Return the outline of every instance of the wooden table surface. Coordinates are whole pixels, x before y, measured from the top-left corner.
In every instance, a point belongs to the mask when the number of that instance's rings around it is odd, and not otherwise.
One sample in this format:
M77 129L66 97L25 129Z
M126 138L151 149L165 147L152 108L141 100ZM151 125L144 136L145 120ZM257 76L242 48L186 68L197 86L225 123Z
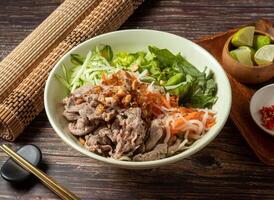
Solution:
M109 166L83 156L63 143L60 138L56 135L50 125L44 111L31 124L12 146L16 148L26 144L36 144L41 148L43 155L42 169L76 194L82 199L186 199L274 199L274 168L263 164L258 160L230 119L228 121L218 137L204 149L187 159L158 169L138 171L119 169ZM153 29L171 32L192 39L197 39L203 36L213 34L239 25L248 23L260 18L266 18L274 21L274 0L229 0L225 1L211 0L196 0L192 1L182 0L147 0L123 26L122 29L131 28L142 28ZM62 2L59 0L0 0L0 58L2 59ZM26 183L18 185L12 185L0 178L0 200L15 199L22 200L55 199L59 199L35 179L31 179ZM0 166L6 161L7 156L0 151Z

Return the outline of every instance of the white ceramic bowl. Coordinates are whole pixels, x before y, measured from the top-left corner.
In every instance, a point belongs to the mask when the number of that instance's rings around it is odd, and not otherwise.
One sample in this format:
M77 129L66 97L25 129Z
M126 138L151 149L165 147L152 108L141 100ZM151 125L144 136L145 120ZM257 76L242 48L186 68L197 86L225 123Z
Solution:
M182 37L175 35L169 33L151 30L139 30L126 30L113 32L101 35L88 40L74 48L61 58L51 72L46 83L44 98L45 107L48 118L53 128L63 141L76 150L91 158L123 168L137 169L152 168L172 163L190 156L203 148L216 137L223 127L229 115L231 104L231 88L227 77L223 69L213 56L201 47L194 43ZM70 59L70 54L77 53L85 56L89 50L99 44L107 44L111 45L114 51L124 50L130 52L138 51L142 50L147 51L148 45L154 45L160 48L166 48L175 53L179 52L198 68L202 71L206 66L215 73L218 90L217 94L218 100L213 108L217 113L217 123L207 133L207 134L190 148L183 152L168 158L154 161L138 162L120 161L103 157L88 151L80 144L76 138L69 133L66 127L68 123L62 115L63 108L59 104L66 95L66 89L54 76L55 73L61 73L61 64L64 63L68 66L71 66Z
M273 136L274 136L274 131L270 130L266 128L262 125L260 110L263 106L269 106L274 105L274 84L270 84L258 90L252 97L250 103L250 112L253 119L258 126L266 132Z

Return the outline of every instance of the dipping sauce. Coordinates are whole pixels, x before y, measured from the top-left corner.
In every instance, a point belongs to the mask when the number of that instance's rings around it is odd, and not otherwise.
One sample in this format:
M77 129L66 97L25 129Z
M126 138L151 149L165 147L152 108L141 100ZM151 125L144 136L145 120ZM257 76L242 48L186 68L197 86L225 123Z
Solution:
M262 107L260 111L261 115L262 125L266 128L270 130L274 130L274 105L272 105L268 107Z

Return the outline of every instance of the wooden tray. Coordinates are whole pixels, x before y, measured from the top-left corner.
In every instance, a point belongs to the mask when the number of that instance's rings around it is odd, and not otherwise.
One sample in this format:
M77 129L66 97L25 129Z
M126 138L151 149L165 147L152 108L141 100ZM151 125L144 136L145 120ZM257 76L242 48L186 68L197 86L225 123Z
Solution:
M274 137L267 134L258 127L253 120L250 114L249 109L249 103L252 96L257 89L269 83L254 86L241 84L231 76L227 74L231 84L232 90L232 106L230 116L235 124L238 128L243 136L251 147L257 156L266 164L270 165L274 165ZM222 50L226 40L238 29L236 28L223 33L218 34L213 36L206 37L196 41L194 41L206 49L222 64ZM274 37L274 29L272 23L267 20L262 19L253 24L257 29L262 31L267 32Z

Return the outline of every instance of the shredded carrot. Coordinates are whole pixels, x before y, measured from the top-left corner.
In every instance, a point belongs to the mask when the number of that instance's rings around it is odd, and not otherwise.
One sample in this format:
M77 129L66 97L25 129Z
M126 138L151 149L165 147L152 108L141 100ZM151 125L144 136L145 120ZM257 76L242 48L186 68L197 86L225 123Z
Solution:
M187 114L185 117L186 120L190 120L195 119L202 120L202 119L204 112L200 111L196 111L198 112L192 112Z
M173 124L174 129L176 129L176 127L178 127L182 126L185 122L181 117L180 119L176 120Z
M155 104L151 104L151 112L156 116L160 116L158 115L162 114L162 110Z
M176 112L179 112L183 114L187 113L191 113L194 112L194 109L190 108L183 107L179 107L179 109L178 107Z
M173 122L170 128L170 130L171 134L175 135L176 134L180 131L180 126L181 128L184 123L185 125L185 121L182 119L177 119L177 120Z
M180 114L184 114L183 118L179 118L175 120L172 124L170 128L170 132L173 134L177 134L181 132L180 131L185 123L190 120L197 120L202 121L203 117L205 113L204 111L196 111L192 109L192 112L190 112L186 113L185 111L191 111L189 110L185 110ZM207 129L211 127L216 124L216 119L212 117L213 118L207 119L205 126ZM174 115L179 112L178 111L176 112L171 112L171 115ZM212 112L209 116L213 114ZM182 111L181 109L180 111Z
M206 123L206 128L211 128L214 124L215 126L216 121L215 118L213 118L209 119Z
M158 93L147 92L139 96L138 101L141 105L148 105L148 106L153 114L157 116L164 113L163 112L161 109L162 106L166 108L170 108L171 106L169 102L167 100L162 94Z
M103 72L102 75L102 80L103 82L107 82L107 78L106 73Z

